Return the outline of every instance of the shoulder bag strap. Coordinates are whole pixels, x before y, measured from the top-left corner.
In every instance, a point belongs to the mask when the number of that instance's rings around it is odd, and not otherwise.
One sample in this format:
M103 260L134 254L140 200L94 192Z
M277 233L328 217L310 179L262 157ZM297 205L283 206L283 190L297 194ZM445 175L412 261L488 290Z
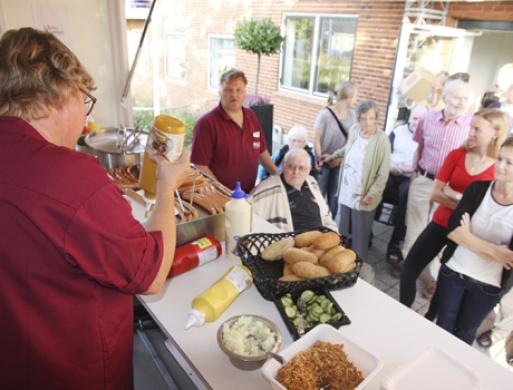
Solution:
M347 132L344 128L342 124L333 111L328 107L325 108L332 114L332 115L338 124L340 129L342 133L346 139L348 138L347 133Z

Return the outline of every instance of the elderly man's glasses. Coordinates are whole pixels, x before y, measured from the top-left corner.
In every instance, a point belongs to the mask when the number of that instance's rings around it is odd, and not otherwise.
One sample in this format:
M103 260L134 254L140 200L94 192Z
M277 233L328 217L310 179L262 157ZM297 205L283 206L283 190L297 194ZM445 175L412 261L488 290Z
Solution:
M87 98L86 99L84 103L85 103L87 111L87 116L89 116L92 111L97 100L98 99L94 97L89 93L85 90L81 88L78 89L85 94Z
M309 171L311 167L309 166L299 166L292 164L286 164L286 165L290 170L295 171L293 170L297 169L301 172L307 172Z
M300 139L290 138L288 142L292 144L297 144L301 145L306 144L306 141L302 139Z

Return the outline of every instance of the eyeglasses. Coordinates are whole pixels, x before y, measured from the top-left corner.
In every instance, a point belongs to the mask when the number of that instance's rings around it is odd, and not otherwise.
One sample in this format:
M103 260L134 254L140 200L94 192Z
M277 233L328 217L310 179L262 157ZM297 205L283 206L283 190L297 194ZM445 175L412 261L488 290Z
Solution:
M286 165L290 170L295 171L293 170L297 169L301 172L307 172L312 168L309 166L299 166L291 164L286 164Z
M94 97L89 93L85 90L81 88L78 89L85 94L87 98L84 103L85 103L87 110L87 116L89 116L92 111L97 100L98 99Z
M289 138L288 142L292 144L298 144L303 145L301 144L306 144L305 140L301 139Z

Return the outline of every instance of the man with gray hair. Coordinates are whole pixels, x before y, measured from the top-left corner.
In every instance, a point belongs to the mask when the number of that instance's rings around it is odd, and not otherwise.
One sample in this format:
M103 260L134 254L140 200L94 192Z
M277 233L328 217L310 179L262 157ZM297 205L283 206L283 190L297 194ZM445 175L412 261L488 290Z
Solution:
M304 148L295 148L286 153L282 165L283 173L269 178L261 182L253 191L248 199L253 206L253 212L263 218L268 222L287 232L294 231L304 231L313 229L322 225L338 232L337 225L333 220L329 208L320 191L317 181L309 174L311 166L310 156Z
M407 231L403 251L404 259L419 235L427 225L434 210L438 205L431 201L431 195L435 177L449 152L461 146L468 136L473 115L466 112L470 91L468 83L458 79L447 81L442 91L442 98L445 104L444 109L439 111L431 111L422 116L412 139L419 144L414 158L412 172L410 178L411 182L408 197L406 220ZM423 296L427 299L432 299L437 282L432 282Z

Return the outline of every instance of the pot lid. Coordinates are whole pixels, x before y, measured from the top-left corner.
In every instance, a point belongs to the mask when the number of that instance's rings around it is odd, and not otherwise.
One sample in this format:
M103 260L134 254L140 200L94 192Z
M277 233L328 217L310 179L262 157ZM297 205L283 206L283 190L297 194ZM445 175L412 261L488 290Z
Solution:
M137 129L130 128L106 128L89 133L85 138L86 144L92 148L104 152L112 154L143 154L147 140L148 132ZM135 134L135 141L134 138L134 132Z

